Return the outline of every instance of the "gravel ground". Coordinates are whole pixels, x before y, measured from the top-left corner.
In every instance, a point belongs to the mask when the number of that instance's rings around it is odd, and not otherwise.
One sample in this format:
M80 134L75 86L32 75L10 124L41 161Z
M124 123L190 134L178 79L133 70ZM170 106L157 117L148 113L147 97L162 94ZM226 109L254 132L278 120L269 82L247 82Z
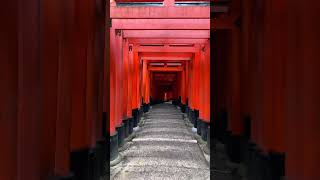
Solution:
M134 139L128 143L127 148L120 153L122 157L122 161L111 168L111 179L116 180L126 180L128 179L141 180L145 179L150 180L174 180L172 179L179 180L205 180L210 179L210 172L209 165L204 156L193 134L186 125L181 112L174 106L170 104L160 104L152 107L148 113L143 116L143 126L137 131Z

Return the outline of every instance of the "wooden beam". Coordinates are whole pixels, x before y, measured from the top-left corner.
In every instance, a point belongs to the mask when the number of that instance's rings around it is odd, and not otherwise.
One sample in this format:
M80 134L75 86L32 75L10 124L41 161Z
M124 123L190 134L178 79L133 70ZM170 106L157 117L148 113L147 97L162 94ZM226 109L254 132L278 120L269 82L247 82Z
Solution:
M190 57L141 57L141 60L148 61L188 61L193 59Z
M168 7L127 7L111 6L110 9L110 18L114 19L137 18L135 19L142 18L146 18L150 19L159 18L164 18L162 19L171 18L188 19L192 18L196 19L201 18L210 18L210 7L208 6L202 6L178 7L174 6Z
M175 56L173 57L192 57L193 55L193 53L189 53L185 52L184 53L180 52L169 52L165 53L155 52L143 52L138 54L141 56L150 57L151 57L155 56L160 57Z
M172 38L181 39L206 39L210 38L210 30L124 30L123 33L123 37L126 38L163 38L174 39Z
M128 41L129 43L136 44L184 44L182 43L189 44L203 44L208 42L210 40L208 39L147 39L141 38L137 39L133 38L129 38Z
M209 18L207 19L183 19L185 20L177 19L112 19L112 28L117 29L166 29L170 30L177 29L185 29L189 30L196 29L196 30L201 29L207 30L210 29L210 20Z
M174 47L164 46L160 47L144 46L139 46L134 48L134 51L141 52L190 52L194 53L199 51L200 49L196 47Z
M168 71L172 72L179 71L183 71L183 67L149 67L148 70L151 71L155 71L168 72Z

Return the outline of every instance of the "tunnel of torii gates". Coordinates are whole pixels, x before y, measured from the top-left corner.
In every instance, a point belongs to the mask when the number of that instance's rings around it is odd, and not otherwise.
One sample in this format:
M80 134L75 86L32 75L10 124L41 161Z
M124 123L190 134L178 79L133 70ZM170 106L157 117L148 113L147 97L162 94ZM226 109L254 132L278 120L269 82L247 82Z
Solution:
M113 137L121 125L128 121L137 123L134 118L141 115L141 109L147 110L151 102L174 99L177 104L184 105L189 112L199 112L199 118L203 123L213 122L214 136L223 141L224 137L230 137L224 140L228 147L237 147L236 138L244 135L251 141L250 146L231 151L231 159L239 161L239 153L249 154L255 158L244 159L246 164L252 165L249 173L263 172L269 160L275 165L277 176L285 174L288 180L320 180L319 165L320 108L319 63L320 16L318 0L221 0L214 0L210 3L218 3L211 10L211 21L209 25L209 7L203 6L175 7L173 1L165 1L165 6L135 7L115 6L114 2L109 3L102 0L70 0L66 1L36 0L21 1L9 0L0 6L2 27L0 33L1 40L0 91L0 143L0 180L41 180L53 178L60 179L72 179L71 171L77 179L97 179L106 173L108 136ZM211 59L210 68L213 75L211 81L212 111L209 111L209 55ZM110 144L114 154L116 150L115 144Z
M173 0L164 0L164 7L141 7L137 8L127 7L117 7L115 2L111 2L111 18L112 26L110 29L110 127L109 127L111 142L110 146L111 160L113 160L117 157L118 145L123 146L123 139L132 133L132 128L136 127L140 119L143 112L147 112L152 104L165 101L172 100L174 104L181 106L183 112L190 113L194 120L199 119L197 124L201 124L203 137L206 141L210 120L210 6L196 7L175 7ZM127 8L135 9L128 13Z

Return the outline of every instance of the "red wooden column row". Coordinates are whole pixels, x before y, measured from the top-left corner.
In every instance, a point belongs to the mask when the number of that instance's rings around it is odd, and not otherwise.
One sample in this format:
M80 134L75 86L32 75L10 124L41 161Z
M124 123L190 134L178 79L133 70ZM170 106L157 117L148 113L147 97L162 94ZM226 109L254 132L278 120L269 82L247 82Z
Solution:
M242 46L241 67L241 117L248 115L252 118L252 139L266 152L271 151L284 152L285 148L284 136L285 106L284 102L285 98L284 90L285 86L284 77L285 73L284 69L286 61L286 48L287 39L285 34L287 30L286 23L286 12L284 4L280 3L262 2L255 4L251 1L244 1L243 7L243 11L244 16L243 21L241 42Z
M202 46L200 64L200 73L199 85L200 89L199 96L200 100L199 101L200 105L199 112L199 118L206 122L210 123L210 46L209 42Z
M241 45L241 56L231 56L231 62L241 63L237 65L229 65L227 72L231 73L231 87L226 96L229 100L230 116L236 115L240 118L231 117L231 129L237 133L241 133L241 117L249 115L252 121L251 131L253 136L251 140L259 146L264 152L273 151L285 153L286 169L286 175L288 179L315 179L319 178L316 168L319 157L319 144L316 139L319 135L320 124L316 120L319 115L317 110L319 99L317 80L319 62L317 60L319 48L317 44L318 31L319 27L314 20L319 14L316 9L317 1L306 4L299 0L291 1L243 1L242 7L243 19L242 17L241 36L235 33L235 27L229 30L233 35L225 33L225 41L232 37L231 42ZM224 52L222 48L226 48L235 54L239 54L239 47L231 46L221 46L221 52ZM241 82L240 103L234 96L239 94L237 82ZM241 103L240 114L234 106L239 106ZM226 54L222 58L229 60ZM235 76L236 74L240 75L240 80Z
M128 41L127 39L123 39L123 82L122 80L123 86L123 97L122 104L123 114L123 118L126 119L129 117L131 117L131 108L127 105L131 104L130 99L127 97L130 97L129 92L129 85L128 81L130 76L129 71L129 46ZM130 114L127 113L130 111Z
M142 76L143 76L142 83L143 88L142 91L144 102L144 103L149 104L150 102L150 71L148 69L148 63L147 61L143 61Z
M2 145L0 168L0 179L32 179L36 180L49 179L55 176L64 177L70 175L70 153L73 149L77 138L87 141L88 147L93 147L97 137L96 129L99 113L103 113L98 107L98 95L97 91L102 92L102 69L97 67L102 67L104 44L97 39L104 38L104 31L97 31L104 28L104 14L98 14L96 10L104 8L105 4L94 3L90 1L77 2L73 1L31 1L26 2L11 1L4 4L1 17L5 17L3 29L0 34L1 38L1 61L0 67L1 71L0 106L2 124L0 128ZM87 112L86 123L91 125L84 132L91 132L84 138L75 136L79 126L75 126L72 106L76 98L86 99L86 103L81 108L75 107L79 113ZM82 16L75 18L83 9L88 9L83 16L87 16L84 23L88 26L85 30L76 34L79 27L76 22L81 20ZM73 86L81 82L86 82L87 91L83 94L79 95ZM76 72L81 72L83 67L88 71L82 77L76 77ZM88 52L84 55L78 52L84 49ZM77 64L78 57L83 64ZM76 45L77 38L81 44Z
M151 72L147 71L146 81L146 85L145 98L145 102L146 104L150 104L150 73Z
M134 78L133 85L133 90L134 94L133 98L135 98L135 103L133 107L133 109L140 109L141 103L141 75L140 60L139 55L137 50L139 45L135 44L133 46L133 70L134 68L133 74L132 74Z
M132 109L134 109L138 107L137 90L137 78L136 74L137 74L135 62L137 54L137 52L134 52L134 45L131 44L130 46L129 55L130 71L131 79L132 97L131 101L132 105Z
M279 3L278 5L287 9L288 15L288 21L287 25L289 30L288 32L288 57L285 69L286 69L285 77L287 86L285 90L286 96L286 113L287 117L285 122L286 126L285 134L286 150L286 170L288 179L320 179L318 162L320 158L320 144L318 139L320 135L320 113L319 109L320 105L319 87L319 69L320 65L319 58L319 31L320 27L317 20L320 16L319 9L319 1L312 0L307 3L300 0L293 0L283 4Z
M187 90L187 84L186 86L187 82L186 83L187 79L186 77L187 70L186 63L184 63L182 64L186 67L184 67L184 71L181 72L181 92L180 90L181 94L181 103L185 105L186 104L186 100L187 96L186 98Z
M192 62L193 63L192 76L192 86L191 84L192 92L192 105L193 103L192 109L200 110L200 100L199 96L200 88L201 84L200 86L200 61L201 61L200 57L200 53L199 51L194 54L194 58Z
M115 103L114 105L116 109L116 125L117 127L121 126L123 118L122 107L123 107L122 100L124 98L123 93L124 92L123 85L123 60L123 46L122 31L120 30L114 30L116 31L115 46L113 50L115 51L114 54L115 58L114 60L116 65L115 76L115 82L116 86L115 91Z
M130 118L132 117L132 110L134 106L133 100L134 101L136 100L133 98L134 92L133 83L134 85L133 79L133 75L132 77L133 71L133 55L134 57L133 50L133 46L132 44L128 44L128 54L127 62L128 66L128 75L127 73L128 81L128 92L127 103L128 101L127 110L127 117ZM123 47L126 48L127 48L127 47ZM124 60L126 60L125 58Z
M195 59L193 57L192 61L189 62L188 61L187 67L188 75L187 73L188 78L187 76L188 80L188 98L189 108L193 109L194 107L193 92L192 86L193 84L193 63L191 62Z
M115 47L116 39L116 33L114 29L110 29L110 69L109 67L110 73L110 109L109 118L110 116L109 122L106 122L110 124L109 130L110 136L114 136L114 135L116 132L115 127L117 126L116 111L116 92L115 94L116 88L116 82L115 84L116 79L115 75L116 71L115 51L114 49L117 47Z
M111 125L109 130L115 132L115 128L122 126L122 122L127 116L127 99L126 95L128 94L127 89L128 89L127 80L128 76L126 72L128 71L128 56L124 54L127 52L123 49L129 44L122 38L122 31L111 28L110 31L110 86L111 84L110 91L110 112L111 110L110 117L110 123Z

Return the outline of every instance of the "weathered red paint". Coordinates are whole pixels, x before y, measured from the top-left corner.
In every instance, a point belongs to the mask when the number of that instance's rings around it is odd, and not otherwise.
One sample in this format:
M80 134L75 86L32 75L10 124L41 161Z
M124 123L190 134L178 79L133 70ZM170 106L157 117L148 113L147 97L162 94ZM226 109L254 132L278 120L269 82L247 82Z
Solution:
M163 72L167 71L172 72L179 71L183 71L183 68L181 67L149 67L148 70L151 71L158 71Z
M210 37L210 31L208 30L124 30L124 37L127 38L165 38L170 39L174 38L179 39L209 39Z
M129 43L140 44L196 44L203 43L207 42L208 39L173 39L167 38L168 39L151 38L153 39L147 38L137 38L139 39L133 38L128 38L129 42Z
M210 18L210 7L206 6L202 6L198 7L197 6L191 7L182 7L184 8L172 6L156 7L141 7L137 8L127 7L118 7L113 4L113 5L110 10L110 17L113 18L158 18L179 19L192 18L196 19L201 18Z
M113 19L112 22L112 27L116 29L129 30L139 30L143 29L162 30L173 30L171 29L178 30L209 30L210 28L210 20L209 18L207 19L184 19L182 22L181 19Z

